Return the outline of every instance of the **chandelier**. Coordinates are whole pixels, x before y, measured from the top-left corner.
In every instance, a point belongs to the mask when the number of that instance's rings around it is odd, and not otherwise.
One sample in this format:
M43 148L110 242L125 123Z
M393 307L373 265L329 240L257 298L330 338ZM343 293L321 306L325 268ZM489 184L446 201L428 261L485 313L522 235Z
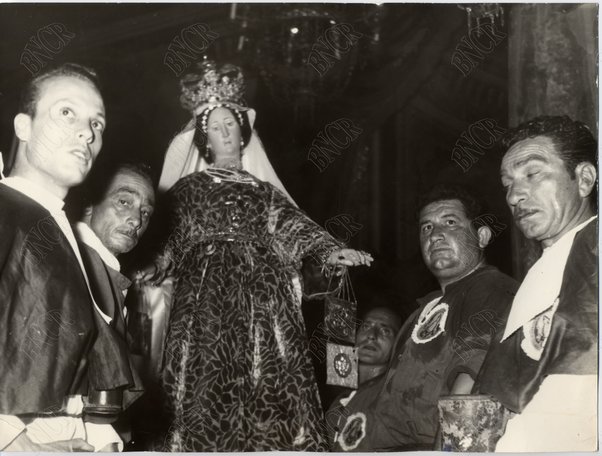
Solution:
M262 79L274 100L291 105L295 110L296 116L312 115L315 107L339 97L348 86L354 72L368 61L362 57L371 54L368 49L379 44L380 38L380 26L384 11L382 6L371 5L317 4L232 4L230 19L238 24L240 35L238 41L238 53L251 54Z

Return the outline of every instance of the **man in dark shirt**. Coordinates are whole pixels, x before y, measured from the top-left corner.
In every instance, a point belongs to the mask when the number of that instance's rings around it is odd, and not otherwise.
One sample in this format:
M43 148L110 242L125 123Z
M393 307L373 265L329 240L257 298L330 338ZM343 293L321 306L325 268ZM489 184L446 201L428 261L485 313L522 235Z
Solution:
M381 306L370 309L362 317L356 335L356 345L358 356L358 369L359 385L358 389L342 393L330 406L325 416L327 433L330 447L336 451L342 450L337 442L339 433L349 416L357 409L362 408L366 398L371 399L371 395L367 393L377 381L386 371L396 337L401 325L401 318L393 309Z
M387 372L381 379L363 391L365 398L357 410L352 410L337 437L337 449L349 451L397 451L433 448L437 427L437 400L444 395L469 393L488 349L493 334L503 323L503 319L517 286L515 281L485 262L484 251L492 236L491 228L479 222L482 212L479 203L462 188L454 186L443 186L435 188L425 196L420 205L419 221L421 250L426 265L437 279L441 288L418 300L420 307L404 324L397 339Z

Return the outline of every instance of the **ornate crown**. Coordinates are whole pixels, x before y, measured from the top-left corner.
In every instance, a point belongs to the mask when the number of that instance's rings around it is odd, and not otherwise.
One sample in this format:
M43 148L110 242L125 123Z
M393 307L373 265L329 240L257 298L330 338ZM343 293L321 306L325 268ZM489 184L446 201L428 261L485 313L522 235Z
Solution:
M224 102L242 105L245 87L243 74L240 68L232 64L225 64L219 68L215 62L210 60L203 60L202 62L198 62L180 81L181 92L180 101L183 107L188 110L193 110L197 107L205 103L211 103Z

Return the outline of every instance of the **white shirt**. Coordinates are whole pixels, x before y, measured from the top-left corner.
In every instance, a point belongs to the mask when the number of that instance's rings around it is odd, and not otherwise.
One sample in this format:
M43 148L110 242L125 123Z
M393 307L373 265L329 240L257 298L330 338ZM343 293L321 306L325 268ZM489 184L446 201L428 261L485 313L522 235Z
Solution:
M529 270L519 288L513 301L503 336L502 342L520 328L525 326L536 316L553 307L559 295L567 260L576 234L597 217L594 216L567 232L552 245L544 249L543 254Z
M27 429L28 438L37 443L47 443L60 440L80 438L86 440L98 450L109 443L118 443L122 450L123 444L118 435L110 425L95 425L91 423L84 423L80 416L83 408L83 402L80 395L65 397L63 409L68 416L59 416L47 418L37 418L26 426L17 416L7 415L0 415L0 450L9 445L23 430ZM111 323L111 318L104 314L97 305L92 296L87 276L74 234L63 209L64 201L39 185L22 177L14 176L0 180L0 182L32 199L46 209L51 215L67 239L75 254L85 279L93 305L107 323ZM57 432L58 428L62 432Z
M513 416L508 422L504 434L497 444L495 452L548 452L571 451L594 451L597 446L597 398L598 388L596 375L585 375L558 374L546 376L535 395L520 414ZM545 249L541 257L528 272L515 297L504 335L504 340L522 327L525 335L521 348L527 356L535 360L540 359L558 303L558 299L565 267L576 234L597 217L593 217L566 233L551 246ZM545 336L542 344L531 341L529 336L535 328L529 327L543 318L547 319L547 326L539 331Z
M91 228L85 222L77 222L74 227L78 238L85 244L96 252L97 252L101 259L107 266L120 273L120 264L118 260L106 247ZM125 319L127 316L127 307L123 306L123 315ZM121 291L124 297L127 296L127 288Z
M76 233L81 241L96 251L106 265L119 272L120 270L120 264L118 260L106 247L91 228L85 223L81 222L77 222L74 226Z

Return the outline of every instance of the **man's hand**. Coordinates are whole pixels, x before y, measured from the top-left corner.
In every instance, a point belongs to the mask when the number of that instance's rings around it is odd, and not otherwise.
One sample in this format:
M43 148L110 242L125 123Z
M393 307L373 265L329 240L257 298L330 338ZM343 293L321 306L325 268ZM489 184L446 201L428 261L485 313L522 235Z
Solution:
M85 440L81 439L66 440L49 443L44 443L38 444L29 439L25 430L19 436L12 441L3 451L16 451L39 452L90 452L94 451L94 447L87 443Z
M463 395L470 394L475 381L469 374L465 373L459 373L454 381L452 388L449 395Z
M119 453L119 447L118 443L114 442L106 445L100 450L98 451L103 452Z
M152 263L147 266L143 269L139 270L136 274L135 279L140 280L144 282L150 283L155 286L160 286L168 274L167 264L163 264L159 261L158 263Z

